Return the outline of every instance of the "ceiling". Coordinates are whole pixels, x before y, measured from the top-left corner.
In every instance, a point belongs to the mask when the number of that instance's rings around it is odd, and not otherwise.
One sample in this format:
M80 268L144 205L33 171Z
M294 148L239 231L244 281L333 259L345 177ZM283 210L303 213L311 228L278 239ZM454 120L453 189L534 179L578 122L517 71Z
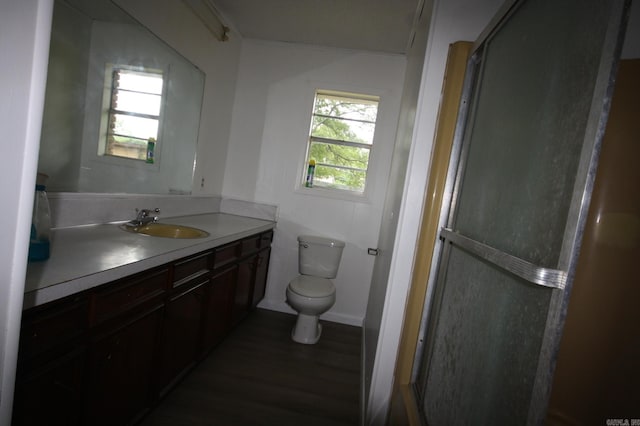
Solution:
M213 0L220 13L231 21L231 25L245 38L308 44L350 49L358 49L391 53L406 53L416 9L421 0Z

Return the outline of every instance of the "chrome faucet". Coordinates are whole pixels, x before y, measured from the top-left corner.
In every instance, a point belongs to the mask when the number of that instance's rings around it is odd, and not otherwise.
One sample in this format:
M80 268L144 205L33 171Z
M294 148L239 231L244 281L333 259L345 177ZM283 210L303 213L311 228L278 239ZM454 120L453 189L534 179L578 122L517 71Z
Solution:
M153 215L153 213L161 213L159 208L152 209L154 210L148 209L136 209L137 214L136 219L129 221L125 225L134 227L143 226L149 223L157 222L159 218L157 215Z

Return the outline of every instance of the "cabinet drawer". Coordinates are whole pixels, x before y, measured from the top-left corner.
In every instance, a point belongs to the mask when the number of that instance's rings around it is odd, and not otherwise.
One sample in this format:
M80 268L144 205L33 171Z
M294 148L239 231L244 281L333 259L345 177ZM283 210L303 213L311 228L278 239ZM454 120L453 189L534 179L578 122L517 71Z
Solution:
M118 315L164 293L168 280L168 269L162 269L155 272L149 273L112 285L105 289L96 291L93 295L92 323L99 322Z
M212 253L208 252L192 258L178 262L174 266L174 274L173 276L174 286L180 285L183 281L188 281L188 278L204 274L209 271L210 260Z
M239 255L240 242L235 242L215 249L214 260L214 269L224 266L238 259Z
M38 310L33 314L27 313L23 319L20 344L21 355L30 358L39 354L59 344L66 345L68 341L78 336L85 330L87 322L87 300L81 296L52 305L44 310Z
M247 255L257 251L260 245L260 235L256 235L243 239L241 242L241 256Z

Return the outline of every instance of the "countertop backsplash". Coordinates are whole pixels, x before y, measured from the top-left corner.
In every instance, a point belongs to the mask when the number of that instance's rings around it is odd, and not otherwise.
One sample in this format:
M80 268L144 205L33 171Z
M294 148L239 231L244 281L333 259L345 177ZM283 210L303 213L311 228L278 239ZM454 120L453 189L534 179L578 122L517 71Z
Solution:
M278 211L277 206L262 204L215 196L165 195L125 194L79 193L49 192L48 196L51 212L52 228L60 228L116 222L134 219L136 215L136 209L160 209L159 217L163 218L210 213L225 213L266 220L277 221Z
M264 204L229 198L222 198L220 205L220 213L230 214L277 222L278 218L278 207L274 205Z

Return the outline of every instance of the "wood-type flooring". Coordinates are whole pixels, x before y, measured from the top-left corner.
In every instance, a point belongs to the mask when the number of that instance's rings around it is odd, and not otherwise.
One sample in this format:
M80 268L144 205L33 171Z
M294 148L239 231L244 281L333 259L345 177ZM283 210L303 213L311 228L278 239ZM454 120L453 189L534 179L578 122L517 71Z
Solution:
M258 309L241 322L222 343L211 352L208 357L185 377L142 422L141 426L247 426L323 426L344 425L355 426L359 424L360 352L361 328L323 321L322 337L316 345L297 344L290 339L290 333L296 317L288 314Z

